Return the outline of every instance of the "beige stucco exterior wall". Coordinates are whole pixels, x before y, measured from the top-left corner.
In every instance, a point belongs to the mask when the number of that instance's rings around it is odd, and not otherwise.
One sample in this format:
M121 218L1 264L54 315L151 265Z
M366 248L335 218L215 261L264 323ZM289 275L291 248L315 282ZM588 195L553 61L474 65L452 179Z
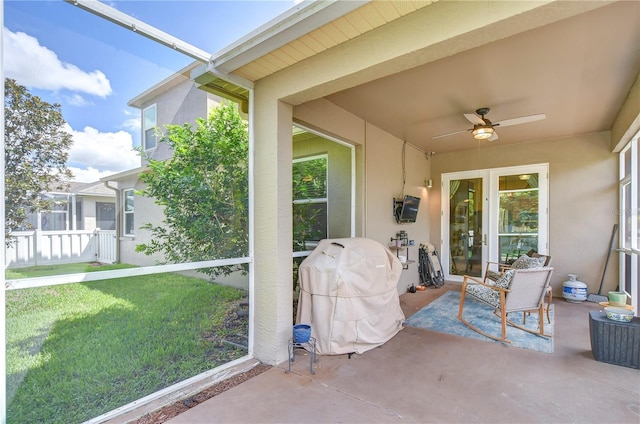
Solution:
M430 194L424 185L428 174L428 164L425 154L410 145L406 145L403 172L403 142L368 123L366 134L366 176L365 219L366 237L388 245L391 237L395 237L397 231L403 230L407 232L409 239L415 241L415 246L409 248L409 260L417 260L402 273L397 287L399 293L404 293L409 285L420 283L417 264L419 243L429 242L430 218L428 214L428 203ZM392 213L393 198L401 198L403 194L421 197L416 223L398 224ZM405 179L403 188L403 173Z
M543 141L500 147L481 146L477 149L435 156L433 160L433 171L434 187L430 204L431 230L434 240L440 240L441 232L439 216L441 208L440 201L441 173L543 163L549 163L549 253L553 258L552 265L555 269L552 280L555 295L562 296L562 282L567 280L567 273L576 273L587 284L590 293L598 291L613 226L618 220L618 187L617 183L618 161L617 155L609 151L610 133L606 132L565 139ZM617 255L613 254L607 272L603 293L616 288L618 279Z
M263 362L275 365L287 359L287 343L291 335L293 309L292 240L292 128L292 107L279 101L277 94L273 93L268 86L263 89L258 85L254 93L253 110L259 110L260 114L255 114L250 110L250 127L251 159L253 163L252 188L254 194L253 215L253 276L251 295L253 302L253 316L254 356Z

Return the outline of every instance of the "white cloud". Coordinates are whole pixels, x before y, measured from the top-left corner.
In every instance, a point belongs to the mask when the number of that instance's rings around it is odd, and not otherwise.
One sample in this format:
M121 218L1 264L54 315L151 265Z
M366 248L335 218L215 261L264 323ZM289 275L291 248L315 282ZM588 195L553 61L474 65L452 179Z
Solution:
M97 96L104 98L112 93L111 85L105 74L99 70L88 72L81 69L75 65L61 61L55 52L41 45L37 39L23 32L13 32L3 27L4 71L6 77L15 79L22 85L32 88L51 90L58 90L65 89Z
M115 173L117 173L109 170L101 171L91 167L86 169L75 167L70 166L69 168L74 176L73 181L78 182L85 182L89 183L98 181L99 179Z
M77 94L73 94L72 96L65 96L66 101L70 104L74 106L80 107L87 106L92 106L93 104L94 103L87 101L84 97Z
M136 131L136 132L140 131L141 125L141 119L142 118L139 117L135 118L130 118L123 121L122 126L124 128L131 131Z
M69 152L69 162L74 169L75 181L83 181L87 182L94 181L102 176L140 167L140 157L137 151L133 150L131 134L124 131L100 133L97 129L87 126L81 131L73 130L68 124L65 130L72 135L73 144ZM92 177L99 174L97 178Z

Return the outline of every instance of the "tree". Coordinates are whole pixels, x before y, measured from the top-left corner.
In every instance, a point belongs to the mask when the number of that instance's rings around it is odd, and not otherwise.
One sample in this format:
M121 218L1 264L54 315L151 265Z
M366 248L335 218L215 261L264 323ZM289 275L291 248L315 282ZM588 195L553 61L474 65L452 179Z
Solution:
M26 88L18 84L15 80L7 78L5 82L5 226L7 231L22 227L28 227L27 216L29 211L51 211L53 201L44 199L41 195L48 191L64 191L68 186L68 182L73 177L66 165L69 149L73 142L71 135L64 130L65 122L62 115L60 104L50 104L30 94ZM6 233L5 238L6 243L10 243L10 237Z
M166 161L149 159L150 172L142 174L141 179L147 185L141 194L154 199L155 203L164 207L164 218L161 225L145 224L140 228L150 230L153 240L147 244L139 244L135 249L148 255L160 252L169 263L198 261L246 256L248 252L248 131L246 122L240 116L235 105L225 102L213 111L207 119L198 119L194 130L190 124L166 126L167 133L160 142L169 144L174 155ZM236 267L220 267L201 271L213 276L222 274L229 275Z

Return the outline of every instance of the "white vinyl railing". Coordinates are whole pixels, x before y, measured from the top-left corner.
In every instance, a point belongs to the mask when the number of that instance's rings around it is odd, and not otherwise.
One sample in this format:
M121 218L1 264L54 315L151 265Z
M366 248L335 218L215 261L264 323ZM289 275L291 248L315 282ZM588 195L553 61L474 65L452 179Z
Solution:
M5 268L12 268L70 263L100 261L106 263L113 263L116 259L116 244L115 231L94 230L45 231L38 230L12 232L13 243L6 248L5 263Z

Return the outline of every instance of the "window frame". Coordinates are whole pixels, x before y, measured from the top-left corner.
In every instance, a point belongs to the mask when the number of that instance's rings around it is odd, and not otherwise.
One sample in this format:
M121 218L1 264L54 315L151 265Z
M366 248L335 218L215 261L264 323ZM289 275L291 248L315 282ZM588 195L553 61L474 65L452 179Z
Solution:
M142 109L141 123L142 139L141 141L143 150L148 151L153 150L157 148L158 142L156 133L157 127L157 104L155 103ZM149 130L153 130L153 146L149 146L147 134ZM147 123L147 113L152 111L153 115L151 119Z
M73 228L71 224L72 214L70 213L71 205L71 195L64 193L46 193L41 197L49 197L53 203L51 209L47 211L41 211L38 215L37 222L37 228L43 231L68 231ZM59 228L59 227L61 223L63 228ZM44 227L49 225L49 229ZM48 223L45 225L45 221Z
M624 291L631 297L631 303L636 312L640 303L640 193L640 132L619 152L619 207L618 214L619 235L618 240L619 264L619 290Z
M135 232L135 196L134 189L133 188L129 189L123 189L123 220L122 235L126 237L133 237ZM131 199L131 209L127 211L128 207L127 198L130 192ZM132 231L128 232L128 221L130 215L131 219L131 230Z
M328 188L329 178L329 158L327 153L292 159L292 166L298 163L321 159L325 161L325 188L324 197L312 198L292 199L292 208L298 205L303 205L316 204L325 205L325 230L324 228L325 237L321 237L320 239L327 237L329 233L329 209L328 194L329 186ZM303 252L309 251L309 249L302 249ZM293 235L293 240L295 243L295 232ZM294 253L296 250L294 244Z

